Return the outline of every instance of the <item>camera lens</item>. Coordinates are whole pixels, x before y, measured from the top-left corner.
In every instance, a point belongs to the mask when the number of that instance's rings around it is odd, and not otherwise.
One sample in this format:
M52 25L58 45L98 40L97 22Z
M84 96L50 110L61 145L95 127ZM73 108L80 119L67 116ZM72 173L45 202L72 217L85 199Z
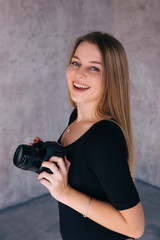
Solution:
M23 151L24 149L23 145L20 145L16 150L14 156L14 160L13 158L14 165L20 168L24 166L22 165L25 165L26 155L22 153L25 151Z
M13 158L13 162L15 166L22 169L27 170L35 171L36 172L39 167L40 169L41 162L39 158L37 159L38 156L37 151L36 149L30 146L26 145L20 145L16 150Z

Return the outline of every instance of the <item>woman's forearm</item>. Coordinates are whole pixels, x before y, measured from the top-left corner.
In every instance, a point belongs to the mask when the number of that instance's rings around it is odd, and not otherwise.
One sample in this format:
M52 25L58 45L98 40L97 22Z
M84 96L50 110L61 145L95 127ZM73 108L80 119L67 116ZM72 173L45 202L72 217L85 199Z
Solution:
M89 205L90 199L90 197L70 187L69 188L67 192L67 193L61 202L72 208L78 212L84 215L87 213L87 217L91 219L101 225L113 231L132 237L136 238L140 237L143 233L143 224L143 220L137 221L135 217L135 213L138 209L137 210L133 208L133 214L135 219L136 220L132 219L132 214L127 214L123 216L122 211L119 211L114 208L110 203L104 202L96 199L92 199L91 203ZM137 208L141 209L141 203Z

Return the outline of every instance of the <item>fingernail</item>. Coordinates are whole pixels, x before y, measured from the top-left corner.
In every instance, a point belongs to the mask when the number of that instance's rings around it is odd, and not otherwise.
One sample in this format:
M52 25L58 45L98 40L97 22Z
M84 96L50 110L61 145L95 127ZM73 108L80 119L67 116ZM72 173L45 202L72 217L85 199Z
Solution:
M37 141L36 137L34 140L34 143L38 142Z
M41 167L42 165L44 163L41 163Z
M53 141L51 142L55 142L57 141Z

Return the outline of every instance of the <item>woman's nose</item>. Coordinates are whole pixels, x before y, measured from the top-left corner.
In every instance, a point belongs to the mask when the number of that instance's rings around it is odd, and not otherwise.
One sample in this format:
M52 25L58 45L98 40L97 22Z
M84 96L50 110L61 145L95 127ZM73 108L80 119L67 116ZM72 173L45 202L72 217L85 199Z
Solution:
M77 77L82 78L86 77L86 71L83 67L79 67L76 72Z

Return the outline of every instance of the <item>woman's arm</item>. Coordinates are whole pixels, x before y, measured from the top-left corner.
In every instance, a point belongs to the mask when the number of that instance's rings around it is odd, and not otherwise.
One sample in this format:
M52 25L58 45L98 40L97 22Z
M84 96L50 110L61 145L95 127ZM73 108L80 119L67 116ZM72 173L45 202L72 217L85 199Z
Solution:
M120 211L116 210L111 204L96 199L92 199L91 203L89 206L90 197L86 195L79 192L72 188L69 188L67 193L62 202L80 213L84 215L85 215L87 211L87 217L91 219L101 225L113 231L132 237L137 238L141 237L144 231L144 218L143 211L141 203L139 203L135 206L129 209Z
M89 205L90 197L72 188L68 184L68 172L70 165L69 161L66 159L65 164L62 158L56 157L52 157L50 160L51 162L43 162L42 166L50 168L54 174L52 175L48 173L44 172L38 175L38 179L41 179L41 183L48 188L52 196L59 201L68 206L72 208L81 214L85 215L87 210L87 217L91 219L101 225L111 230L131 237L138 238L143 235L144 229L144 218L143 211L141 203L139 203L135 206L129 209L120 211L115 209L111 204L101 201L94 199L92 200L90 205ZM57 162L59 170L56 165L52 162ZM90 206L88 210L88 205Z

